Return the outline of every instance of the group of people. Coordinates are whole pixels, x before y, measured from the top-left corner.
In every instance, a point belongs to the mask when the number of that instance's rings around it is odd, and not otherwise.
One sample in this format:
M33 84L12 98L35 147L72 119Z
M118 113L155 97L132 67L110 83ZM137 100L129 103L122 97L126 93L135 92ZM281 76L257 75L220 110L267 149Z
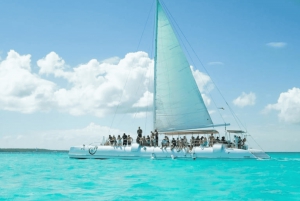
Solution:
M107 145L118 146L122 146L122 145L124 146L131 145L133 139L132 138L130 135L126 135L125 132L121 138L119 134L117 138L113 135L114 136L109 135L107 142L104 144Z
M207 147L207 146L211 147L217 143L228 144L228 147L233 147L241 149L245 147L246 138L241 139L241 136L234 136L234 143L227 141L223 135L220 140L217 136L216 139L212 133L208 138L203 136L199 137L200 136L194 137L193 135L190 139L189 143L185 135L183 138L179 137L177 139L173 138L170 141L168 136L164 137L161 143L161 149L171 146L171 149L177 148L175 149L182 149L188 147L191 149L194 147ZM158 146L158 131L151 131L150 137L149 135L145 136L142 135L143 133L142 129L138 126L136 142L142 146ZM119 134L117 137L109 135L109 137L105 145L120 146L127 146L132 144L133 140L131 136L124 133L122 137Z
M144 146L158 146L158 131L155 129L154 133L152 130L150 136L148 134L146 138L146 136L142 136L142 130L139 126L137 132L137 137L136 142L141 145Z
M183 136L183 138L179 137L177 139L173 138L172 138L171 142L168 137L169 136L165 136L165 137L162 141L161 145L161 149L170 146L172 150L173 149L175 148L178 149L182 149L186 147L192 148L195 146L201 146L206 147L208 143L207 138L202 136L201 139L198 135L196 138L192 136L190 140L190 143L188 143L186 136Z
M241 139L241 137L239 136L234 135L234 144L236 148L240 149L244 148L246 140L246 138Z
M228 144L228 147L234 147L239 149L243 149L245 145L246 139L246 138L241 139L241 137L239 136L234 136L235 139L233 143L229 141L226 141L225 137L223 136L222 135L221 139L218 137L215 138L213 134L212 134L207 138L203 136L199 137L200 136L194 137L193 135L190 139L190 140L189 144L186 136L183 136L183 138L179 137L176 139L174 138L170 141L167 135L161 142L161 149L170 146L172 150L174 148L178 149L182 149L187 147L191 149L194 147L208 147L206 146L212 147L214 144L219 143L224 144Z

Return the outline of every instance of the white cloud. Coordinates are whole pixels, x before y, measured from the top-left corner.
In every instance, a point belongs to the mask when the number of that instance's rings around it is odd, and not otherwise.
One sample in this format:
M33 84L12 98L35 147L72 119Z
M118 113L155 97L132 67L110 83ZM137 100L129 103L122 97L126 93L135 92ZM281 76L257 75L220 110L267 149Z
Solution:
M206 106L210 105L211 101L211 99L205 94L201 94L204 102Z
M199 71L198 69L194 70L193 66L191 66L191 69L194 77L198 86L199 90L203 93L209 92L214 88L210 78L209 76Z
M286 92L281 93L276 104L271 104L267 105L265 109L266 111L275 110L279 111L279 112L278 116L280 120L291 123L300 123L300 89L295 87L291 89L290 89Z
M133 107L147 107L152 106L153 102L153 93L152 93L148 91L146 91L140 99L134 104L133 103Z
M272 42L265 44L270 47L277 48L282 48L286 46L288 44L284 42Z
M31 113L40 110L48 110L52 107L53 103L52 96L56 87L56 84L47 80L42 79L37 74L31 73L31 69L30 65L31 61L31 55L26 55L22 56L15 52L14 50L9 51L7 56L4 60L0 62L0 109L14 111L19 111L25 113Z
M208 65L224 65L224 63L222 62L216 61L212 61L214 62L209 62Z
M247 94L243 92L241 95L234 100L233 101L234 105L241 107L244 107L249 105L253 105L255 104L256 96L255 94L251 92L248 94Z
M31 71L31 55L20 55L16 52L11 50L3 61L0 62L0 109L28 113L32 113L38 111L44 111L55 110L73 115L82 115L89 114L101 117L114 112L117 106L120 113L129 113L140 112L139 117L143 114L152 103L153 99L153 88L152 84L153 76L153 62L145 52L128 53L125 57L121 59L114 57L103 61L102 63L94 59L73 68L67 67L65 61L58 55L54 52L51 52L43 58L37 61L39 69L39 75ZM209 92L212 88L210 77L191 67L198 86L202 93ZM48 80L46 75L53 75L68 82L67 88ZM203 94L204 101L209 104L210 100Z
M118 64L119 63L121 59L118 57L112 57L107 59L106 59L101 62L102 63L114 64Z
M194 70L193 66L191 66L191 69L194 77L196 81L198 87L201 93L203 100L207 107L209 104L210 106L211 100L206 94L207 93L209 93L214 87L211 81L211 78L207 75L199 71L198 69Z
M46 57L37 61L37 64L40 68L39 73L42 74L51 74L58 70L62 70L64 68L65 62L62 58L61 58L54 52L50 52Z

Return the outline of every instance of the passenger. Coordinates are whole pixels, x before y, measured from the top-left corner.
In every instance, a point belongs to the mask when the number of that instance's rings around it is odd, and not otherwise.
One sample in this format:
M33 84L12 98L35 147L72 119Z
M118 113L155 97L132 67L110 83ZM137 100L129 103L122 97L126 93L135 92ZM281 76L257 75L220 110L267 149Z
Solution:
M179 138L177 138L176 143L176 147L179 148L180 148L180 142Z
M150 146L153 146L153 137L154 136L150 135Z
M176 141L173 137L172 142L173 147L177 146L176 145Z
M127 135L124 133L122 137L123 139L123 146L126 146L127 144Z
M167 142L166 138L164 138L161 143L161 148L159 149L162 149L166 147L167 143Z
M168 136L165 136L166 142L166 146L169 146L170 142Z
M159 141L158 132L156 128L154 134L155 134L156 146L158 146L158 139Z
M186 136L183 137L183 141L182 145L183 147L187 147L188 143Z
M113 145L114 146L116 146L116 137L113 135L112 139Z
M127 136L128 146L131 146L132 140L133 140L130 135Z
M176 141L173 137L170 145L171 150L173 150L175 148L176 144Z
M108 139L111 146L112 144L113 146L113 139L111 135L110 134Z
M155 137L155 135L153 131L151 131L151 136L149 137Z
M234 135L234 140L235 148L238 148L238 136Z
M155 135L153 131L151 131L150 138L150 146L155 146L155 144L153 144L153 140L155 137Z
M184 138L181 138L181 140L180 147L181 145L180 149L182 149L186 147L187 145L186 146ZM184 137L185 137L185 136L184 135Z
M218 136L215 141L216 143L220 143L220 140Z
M150 146L150 139L149 134L146 139L146 143L147 145L145 146Z
M246 149L246 145L245 144L246 140L245 136L242 141L242 146L241 144L242 149Z
M151 135L151 140L152 146L156 146L156 139L154 135L152 137Z
M244 139L242 140L242 144L244 147L246 140L245 136Z
M105 146L110 145L110 140L108 138L104 144Z
M196 147L200 146L200 139L198 135L195 140L195 146L198 146Z
M145 136L143 136L142 139L142 144L143 146L147 146L147 144Z
M141 139L142 135L142 130L139 126L137 131L138 137L140 137Z
M207 140L206 136L205 138L204 136L203 145L205 147L206 147L208 143Z
M136 141L137 144L140 144L140 138L141 137L137 136Z
M190 145L193 146L195 141L193 135L190 139Z
M241 147L242 141L240 135L238 138L238 148L241 149Z
M211 136L209 138L209 147L212 147L214 143L214 139L215 139L213 135L213 133L211 133Z
M226 144L227 143L224 136L222 136L221 141L221 143Z
M202 135L199 141L199 146L203 146L204 140Z
M120 136L121 135L118 135L117 140L117 146L121 146L122 140Z

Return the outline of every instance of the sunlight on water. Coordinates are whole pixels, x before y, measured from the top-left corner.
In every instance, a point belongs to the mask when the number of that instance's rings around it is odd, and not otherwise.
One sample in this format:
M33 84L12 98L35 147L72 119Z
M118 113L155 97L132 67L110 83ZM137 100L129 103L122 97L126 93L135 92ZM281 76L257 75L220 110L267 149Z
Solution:
M1 162L0 169L0 200L80 200L84 199L105 200L147 200L151 199L164 200L180 200L184 199L199 200L300 200L300 153L270 153L271 160L226 160L206 159L186 161L178 160L152 160L148 159L132 160L120 160L116 159L102 160L83 160L69 159L67 153L1 153L0 158Z

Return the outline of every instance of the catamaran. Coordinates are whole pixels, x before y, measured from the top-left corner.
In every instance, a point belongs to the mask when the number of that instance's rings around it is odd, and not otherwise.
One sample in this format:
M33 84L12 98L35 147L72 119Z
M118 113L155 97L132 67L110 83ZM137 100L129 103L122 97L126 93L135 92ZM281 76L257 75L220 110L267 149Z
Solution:
M142 158L161 159L188 159L211 158L237 159L260 158L265 159L270 157L262 150L256 149L250 149L243 141L243 145L238 144L239 136L244 137L245 132L241 130L226 130L228 123L220 124L214 124L207 109L192 73L189 63L174 32L173 28L159 0L156 0L156 30L154 68L154 84L153 127L159 134L163 134L167 136L200 135L209 137L220 133L216 130L205 130L208 128L213 128L224 125L227 134L225 140L215 140L211 139L209 144L201 143L196 143L186 144L167 146L151 146L140 143L133 143L130 145L102 144L95 144L76 146L70 148L69 153L69 158L88 159L86 158L101 159L115 158L128 159ZM230 139L230 134L234 134L236 139L232 143Z

